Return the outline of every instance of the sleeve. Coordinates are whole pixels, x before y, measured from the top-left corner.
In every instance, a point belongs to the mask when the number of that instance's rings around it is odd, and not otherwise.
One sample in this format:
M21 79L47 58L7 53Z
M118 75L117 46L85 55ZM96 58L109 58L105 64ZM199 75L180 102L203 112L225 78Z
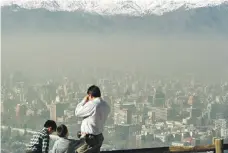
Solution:
M49 135L45 135L43 136L42 149L42 153L48 153L49 149L49 142L50 138Z
M87 103L83 100L82 102L78 104L75 110L75 115L79 117L87 117L91 115L92 115L93 111L94 113L95 108L95 104L92 102L87 102Z
M52 149L50 153L56 153L57 149L57 141L55 141L55 142Z

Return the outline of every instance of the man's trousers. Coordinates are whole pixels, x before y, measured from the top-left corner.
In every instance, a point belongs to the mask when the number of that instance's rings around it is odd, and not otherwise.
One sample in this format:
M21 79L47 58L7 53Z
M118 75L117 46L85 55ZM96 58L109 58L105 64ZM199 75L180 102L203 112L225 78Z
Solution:
M81 139L83 139L82 144L76 149L77 153L100 153L100 149L104 140L103 134L95 135L87 134L89 135L85 135L80 138Z

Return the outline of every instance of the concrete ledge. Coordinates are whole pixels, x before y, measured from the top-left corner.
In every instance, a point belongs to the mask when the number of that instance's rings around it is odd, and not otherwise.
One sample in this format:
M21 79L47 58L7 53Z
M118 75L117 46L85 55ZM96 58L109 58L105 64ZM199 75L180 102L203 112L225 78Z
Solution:
M105 151L100 152L103 153L176 153L193 152L201 152L214 151L215 153L215 145L204 145L202 146L173 146L167 147L151 148L134 149L122 150ZM224 150L228 150L228 144L224 144L222 149Z

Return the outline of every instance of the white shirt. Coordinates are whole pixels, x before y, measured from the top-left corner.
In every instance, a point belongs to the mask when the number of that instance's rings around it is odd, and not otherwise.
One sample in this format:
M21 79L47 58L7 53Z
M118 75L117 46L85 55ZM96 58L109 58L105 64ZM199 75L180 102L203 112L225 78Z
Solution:
M105 123L110 112L110 108L108 104L100 98L95 98L94 100L86 102L87 101L83 100L77 106L75 110L75 114L76 116L84 118L82 121L81 128L81 132L91 134L97 135L102 133L103 132Z

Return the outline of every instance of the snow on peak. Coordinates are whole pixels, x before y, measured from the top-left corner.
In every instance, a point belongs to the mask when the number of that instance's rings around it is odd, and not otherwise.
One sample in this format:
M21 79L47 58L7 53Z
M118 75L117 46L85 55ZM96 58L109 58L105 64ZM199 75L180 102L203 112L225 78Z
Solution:
M71 11L69 12L78 11L82 11L104 15L116 15L118 14L140 16L148 14L153 14L162 15L163 13L170 12L174 11L182 7L186 9L192 9L202 7L215 6L223 4L228 2L228 0L1 0L1 6L9 6L14 4L20 6L18 7L29 9L44 8L51 11Z

